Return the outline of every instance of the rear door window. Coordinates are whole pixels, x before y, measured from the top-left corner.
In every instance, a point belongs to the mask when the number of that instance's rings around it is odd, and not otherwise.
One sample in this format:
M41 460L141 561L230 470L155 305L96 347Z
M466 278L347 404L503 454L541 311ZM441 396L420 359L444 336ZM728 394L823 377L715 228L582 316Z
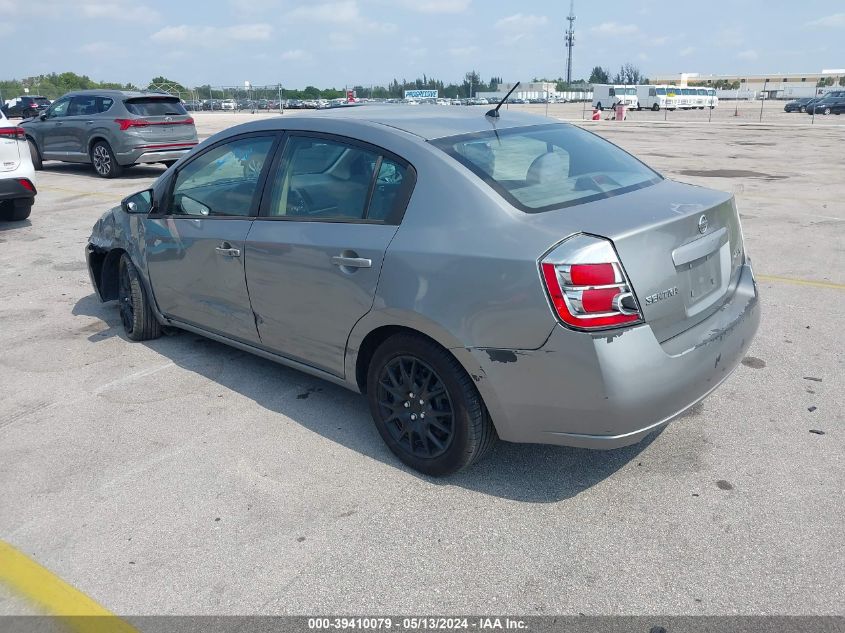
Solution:
M181 115L186 115L187 113L180 100L176 98L158 97L145 97L129 99L124 102L128 112L135 115L146 117Z
M94 96L89 96L77 96L72 98L69 106L67 116L90 116L98 113L97 102L97 98Z

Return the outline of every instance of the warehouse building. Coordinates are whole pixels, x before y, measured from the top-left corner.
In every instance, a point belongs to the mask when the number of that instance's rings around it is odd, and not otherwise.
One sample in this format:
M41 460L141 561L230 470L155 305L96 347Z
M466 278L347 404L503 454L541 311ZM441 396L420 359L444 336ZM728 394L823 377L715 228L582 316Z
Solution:
M810 73L785 73L754 75L741 74L727 75L704 75L696 73L687 73L659 75L650 79L651 84L671 84L680 86L695 85L712 85L718 82L739 83L739 91L752 98L763 94L766 98L779 99L788 99L815 96L833 88L845 88L845 69L825 69L820 72ZM820 83L831 84L828 86L819 88Z

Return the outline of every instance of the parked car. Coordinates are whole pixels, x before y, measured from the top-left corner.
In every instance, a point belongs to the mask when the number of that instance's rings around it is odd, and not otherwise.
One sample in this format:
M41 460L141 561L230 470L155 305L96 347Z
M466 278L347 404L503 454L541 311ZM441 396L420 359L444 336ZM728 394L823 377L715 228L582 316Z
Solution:
M50 101L46 97L40 96L27 96L20 96L8 103L2 106L2 110L7 118L19 117L24 119L34 117L47 109L50 105Z
M445 475L469 466L487 452L497 436L507 441L612 448L635 443L697 403L724 381L745 355L760 322L758 295L733 195L668 180L616 146L578 127L515 111L501 111L494 125L481 111L467 108L436 113L426 108L370 106L256 121L233 127L208 139L147 190L130 196L95 223L86 251L91 280L100 300L117 300L125 333L132 341L156 338L164 325L184 329L296 368L365 394L377 429L391 450L406 464L429 475Z
M194 122L178 98L167 94L109 90L88 90L70 93L57 100L38 117L21 123L30 145L32 161L36 169L41 169L44 161L54 160L93 164L96 174L107 179L120 176L125 168L140 163L163 163L169 167L197 144L197 135Z
M0 110L0 221L20 221L29 217L36 196L35 175L24 129L11 123Z
M226 99L221 102L221 109L225 111L234 111L238 109L238 105L236 101L232 99Z
M845 91L828 92L824 97L814 101L812 105L808 106L806 111L808 114L825 115L834 114L838 115L845 112Z
M811 97L809 98L800 98L789 101L784 105L784 112L805 112L808 105L816 99Z

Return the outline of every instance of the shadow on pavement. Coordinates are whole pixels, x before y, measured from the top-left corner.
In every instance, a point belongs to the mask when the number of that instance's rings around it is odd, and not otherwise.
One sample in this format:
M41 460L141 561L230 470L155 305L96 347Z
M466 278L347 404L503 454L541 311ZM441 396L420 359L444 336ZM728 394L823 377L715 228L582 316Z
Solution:
M553 446L509 443L500 441L485 459L468 470L446 478L430 478L408 468L389 451L373 425L365 397L328 382L188 332L180 333L143 343L182 368L200 375L250 399L263 408L283 415L330 440L435 485L458 486L484 494L519 501L538 503L556 502L573 497L612 475L642 452L660 434L658 430L637 445L609 451L601 451ZM92 294L78 300L72 314L99 318L110 327L87 338L93 343L117 336L125 339L118 311L114 303L103 304ZM328 418L315 411L314 403L322 399L331 400L330 406L344 412L342 419ZM225 372L217 370L221 356L224 360Z

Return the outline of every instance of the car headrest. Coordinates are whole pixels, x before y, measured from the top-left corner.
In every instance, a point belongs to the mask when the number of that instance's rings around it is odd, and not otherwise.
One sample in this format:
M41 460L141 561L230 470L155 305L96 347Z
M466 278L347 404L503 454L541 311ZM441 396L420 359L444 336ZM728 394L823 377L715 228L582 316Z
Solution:
M548 152L534 159L529 168L526 177L526 181L530 184L537 184L568 177L569 161L561 154L552 152Z

